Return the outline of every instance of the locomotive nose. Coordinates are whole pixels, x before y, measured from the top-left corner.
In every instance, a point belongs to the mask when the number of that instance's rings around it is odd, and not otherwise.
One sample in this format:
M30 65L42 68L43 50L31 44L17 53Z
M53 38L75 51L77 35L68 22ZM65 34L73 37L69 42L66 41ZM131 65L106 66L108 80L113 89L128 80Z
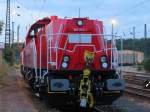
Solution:
M71 62L73 66L71 67L78 69L83 70L81 69L85 68L86 64L90 65L93 64L94 58L94 50L92 46L78 46L75 50L74 56L70 57L72 58L72 62Z
M90 52L87 50L85 50L84 55L84 59L87 65L88 64L89 65L93 63L94 57L94 52Z

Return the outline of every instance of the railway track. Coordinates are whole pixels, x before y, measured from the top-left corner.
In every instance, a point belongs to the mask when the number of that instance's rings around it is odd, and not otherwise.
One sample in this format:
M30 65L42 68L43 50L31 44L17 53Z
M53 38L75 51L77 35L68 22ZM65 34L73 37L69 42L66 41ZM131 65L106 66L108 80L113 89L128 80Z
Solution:
M148 79L150 79L150 74L147 74L135 72L131 72L123 71L123 75L125 80L126 80L126 87L125 92L132 95L144 98L145 99L150 99L150 89L148 89L144 88L144 81Z
M123 71L123 75L126 76L132 76L146 78L150 78L150 73L146 73L134 72L127 71Z
M130 84L126 84L126 90L125 91L129 93L133 94L147 98L149 98L150 100L150 90L148 89L144 89L142 86Z
M100 106L96 106L94 112L122 112L122 109L118 109L118 108L114 106L102 105Z
M134 79L124 78L126 81L126 83L131 84L142 86L143 86L143 82L145 81L136 80Z
M107 112L103 110L100 106L96 106L95 109L95 111L93 112Z
M133 84L139 85L143 86L144 81L148 79L150 79L150 74L147 74L135 72L131 72L123 71L123 76L126 81L126 82L130 84L130 83Z
M135 72L131 72L123 71L123 76L126 81L126 83L138 85L143 86L145 80L150 79L150 74L147 74Z

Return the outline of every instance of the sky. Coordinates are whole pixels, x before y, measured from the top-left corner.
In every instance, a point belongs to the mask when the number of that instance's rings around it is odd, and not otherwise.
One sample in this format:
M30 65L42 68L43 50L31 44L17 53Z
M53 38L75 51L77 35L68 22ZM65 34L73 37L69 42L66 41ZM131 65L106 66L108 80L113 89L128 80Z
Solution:
M88 17L92 19L95 19L100 20L104 22L105 29L107 34L111 33L111 20L114 19L118 22L117 23L114 27L114 32L118 34L123 36L123 38L131 37L132 35L130 34L134 25L136 28L136 38L138 38L143 37L144 33L144 24L147 24L148 37L150 34L150 12L149 14L150 6L150 0L10 0L11 2L11 21L15 22L15 39L16 37L16 33L17 25L20 25L20 37L21 37L20 41L24 41L26 33L29 28L29 26L39 19L43 18L44 17L49 17L52 15L56 15L63 18L67 16L68 17L78 17L79 13L79 9L80 9L81 17ZM6 9L6 0L0 0L0 20L4 21L5 23ZM0 37L0 41L4 41L4 31ZM19 6L21 8L16 8ZM16 16L19 14L21 16Z

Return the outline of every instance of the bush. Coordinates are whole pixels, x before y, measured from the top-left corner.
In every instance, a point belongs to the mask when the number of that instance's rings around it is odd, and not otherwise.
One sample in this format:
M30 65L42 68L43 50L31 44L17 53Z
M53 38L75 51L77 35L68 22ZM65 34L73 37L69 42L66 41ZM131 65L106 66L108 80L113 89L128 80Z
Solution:
M144 67L145 70L149 72L150 72L150 58L146 59L145 59L143 63Z
M6 62L5 64L5 60L1 66L0 64L0 84L3 78L7 73L9 70L9 66Z
M8 64L9 62L10 67L11 66L13 65L15 60L14 59L14 52L13 48L7 47L4 51L4 59L5 59Z

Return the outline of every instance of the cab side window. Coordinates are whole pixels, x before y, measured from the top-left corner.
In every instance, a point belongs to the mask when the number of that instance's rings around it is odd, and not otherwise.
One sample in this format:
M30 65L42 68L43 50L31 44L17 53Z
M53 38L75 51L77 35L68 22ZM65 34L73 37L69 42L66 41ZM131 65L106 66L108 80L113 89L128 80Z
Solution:
M33 24L35 25L31 26L30 30L26 39L26 44L27 44L34 38L38 38L38 34L42 29L45 25L43 24Z
M33 27L30 32L29 35L31 38L36 38L37 37L37 33L42 29L43 25L37 25Z
M35 37L35 33L34 30L31 30L30 34L29 34L31 38L34 38Z

